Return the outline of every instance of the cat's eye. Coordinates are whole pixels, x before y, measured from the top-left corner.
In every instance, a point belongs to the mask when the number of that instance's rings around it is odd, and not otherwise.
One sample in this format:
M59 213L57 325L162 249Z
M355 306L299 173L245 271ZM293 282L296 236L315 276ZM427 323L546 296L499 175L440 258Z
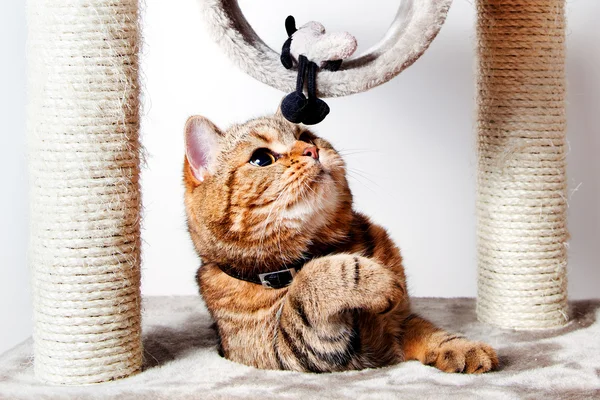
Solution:
M303 142L314 145L314 139L312 135L309 132L305 131L303 132L302 132L298 138L299 141L303 141Z
M262 167L267 166L272 164L277 160L270 150L263 148L255 150L252 156L249 161L250 164L255 166Z

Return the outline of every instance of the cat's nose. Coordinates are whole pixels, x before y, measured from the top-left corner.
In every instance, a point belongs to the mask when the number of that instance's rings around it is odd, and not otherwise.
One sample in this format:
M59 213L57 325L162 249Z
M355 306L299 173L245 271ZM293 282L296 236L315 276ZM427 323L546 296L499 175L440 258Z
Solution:
M302 152L303 156L309 156L316 160L318 160L319 159L318 150L316 146L314 145L312 145L308 147Z

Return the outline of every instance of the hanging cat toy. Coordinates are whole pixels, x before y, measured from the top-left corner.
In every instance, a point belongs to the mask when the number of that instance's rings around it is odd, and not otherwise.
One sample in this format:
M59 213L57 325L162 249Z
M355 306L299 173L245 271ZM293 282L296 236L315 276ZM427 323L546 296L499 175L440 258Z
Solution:
M283 46L281 54L281 62L286 69L291 69L296 65L298 73L297 77L296 90L285 97L281 104L281 111L284 117L291 122L311 125L320 123L330 112L329 106L321 99L317 98L316 91L317 72L321 69L336 71L340 68L343 60L349 57L356 51L357 43L356 38L347 32L326 33L324 26L320 22L311 21L297 28L294 17L289 15L284 22L288 37ZM308 98L304 94L304 86L305 80Z

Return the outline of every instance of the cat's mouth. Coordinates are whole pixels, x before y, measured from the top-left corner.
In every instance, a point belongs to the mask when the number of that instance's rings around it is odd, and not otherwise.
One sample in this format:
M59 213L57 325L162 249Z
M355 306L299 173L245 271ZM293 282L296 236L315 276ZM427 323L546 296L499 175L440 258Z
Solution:
M317 228L326 222L326 215L335 208L338 197L336 189L329 187L328 183L333 182L330 175L322 169L313 180L313 185L309 188L307 185L304 190L299 193L295 201L287 205L284 212L283 218L289 221L294 221L301 224L308 222L315 228Z
M293 198L294 200L288 203L285 208L287 216L294 218L299 218L313 216L329 209L333 204L337 198L337 187L330 170L319 162L314 164L302 177L300 181L295 184L293 189L287 189L294 192Z
M337 154L327 149L319 150L319 160L306 160L301 172L296 175L292 181L288 182L279 196L279 206L282 213L282 219L294 224L302 224L307 221L311 221L311 225L327 217L336 208L339 194L343 190L338 186L343 185L344 163Z
M321 198L329 196L333 192L337 192L337 185L341 180L338 175L343 175L344 171L344 165L342 160L334 154L327 150L321 150L319 160L312 162L309 168L304 172L295 186L297 193L297 198L312 199L317 200Z

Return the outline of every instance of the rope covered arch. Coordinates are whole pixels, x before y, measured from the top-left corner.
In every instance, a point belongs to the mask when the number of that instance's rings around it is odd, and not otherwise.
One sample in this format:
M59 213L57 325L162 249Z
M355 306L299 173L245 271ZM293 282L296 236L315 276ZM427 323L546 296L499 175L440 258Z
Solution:
M387 33L379 43L361 55L344 61L340 70L335 72L321 70L317 79L317 90L319 97L337 97L362 92L387 82L412 64L422 55L439 31L445 19L452 0L402 0L394 20ZM245 18L236 0L207 0L201 2L206 25L215 40L229 57L243 70L249 75L260 81L284 92L293 91L296 85L296 72L282 68L279 53L270 48L256 33Z

